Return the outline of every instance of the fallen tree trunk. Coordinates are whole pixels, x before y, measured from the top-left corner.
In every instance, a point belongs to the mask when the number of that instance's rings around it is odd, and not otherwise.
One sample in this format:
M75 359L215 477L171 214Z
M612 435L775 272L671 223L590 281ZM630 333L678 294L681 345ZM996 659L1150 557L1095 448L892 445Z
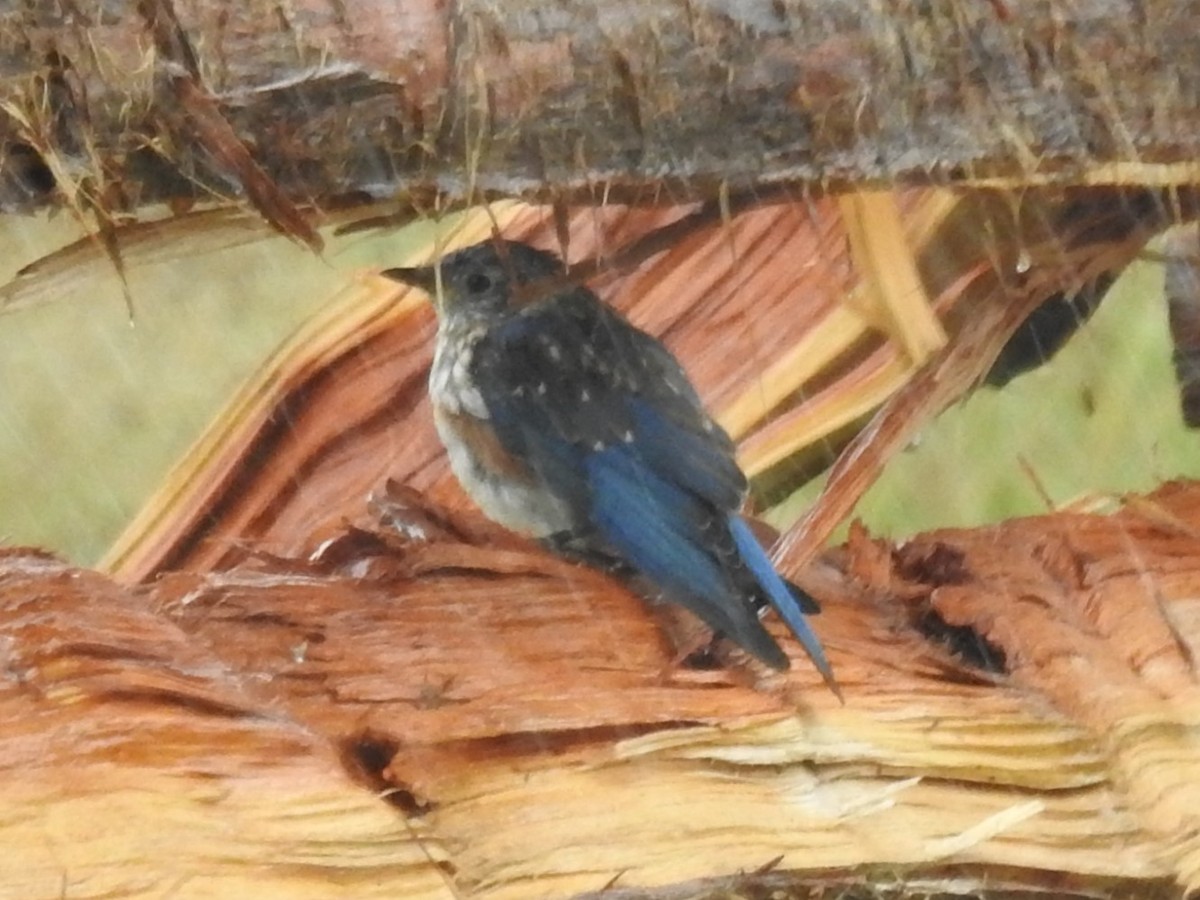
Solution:
M311 243L316 237L297 206L336 207L374 197L425 210L501 196L553 202L677 202L772 184L800 184L817 193L831 187L959 182L1186 183L1196 181L1199 65L1191 48L1197 13L1190 0L1099 0L1031 6L1004 2L901 4L882 8L849 0L711 2L599 0L547 8L541 2L373 3L357 0L286 7L269 1L231 4L162 0L108 2L90 11L40 0L4 14L0 57L6 76L0 94L0 209L75 206L111 223L150 203L244 197L281 229Z
M708 672L674 665L646 606L604 576L557 561L472 517L447 518L407 490L378 498L386 530L346 529L310 561L259 557L227 573L167 575L149 588L127 588L29 552L9 551L0 562L0 628L6 636L0 702L6 727L0 782L4 816L0 881L9 897L110 896L256 896L571 897L803 896L828 889L989 896L1048 890L1056 896L1171 896L1200 883L1200 753L1195 662L1200 638L1200 485L1176 483L1107 516L1060 513L979 530L938 532L895 546L857 532L809 573L808 582L826 603L817 625L847 697L841 706L800 656L786 677L741 660Z

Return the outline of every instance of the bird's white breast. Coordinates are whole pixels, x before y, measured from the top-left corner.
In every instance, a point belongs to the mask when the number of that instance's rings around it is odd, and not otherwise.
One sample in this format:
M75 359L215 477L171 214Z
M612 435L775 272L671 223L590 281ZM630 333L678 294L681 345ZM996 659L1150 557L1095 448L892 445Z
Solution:
M430 375L429 393L435 404L455 413L464 412L481 419L488 418L487 408L477 387L473 382L469 371L476 341L483 335L481 330L477 333L467 332L461 340L456 340L453 345L445 340L438 340ZM455 352L448 352L449 346L456 346Z
M439 340L430 377L430 393L438 435L447 450L451 469L466 492L488 517L515 531L538 537L572 529L574 523L569 506L550 491L538 476L521 460L514 460L503 451L492 428L488 409L478 388L473 382L469 371L474 340L456 341L453 346Z
M487 516L507 528L535 537L542 537L559 532L572 530L574 522L568 505L552 494L535 474L527 471L517 474L489 465L488 457L470 437L477 428L462 428L462 414L453 414L434 404L434 415L438 433L447 451L452 471L468 495Z

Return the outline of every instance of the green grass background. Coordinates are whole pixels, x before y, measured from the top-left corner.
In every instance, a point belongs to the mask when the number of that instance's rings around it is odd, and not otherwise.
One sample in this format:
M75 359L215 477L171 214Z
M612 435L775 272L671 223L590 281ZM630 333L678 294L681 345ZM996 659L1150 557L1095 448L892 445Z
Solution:
M134 268L128 273L134 312L131 322L118 278L107 263L76 290L37 306L0 315L0 543L35 545L55 550L82 564L94 563L235 389L280 342L363 267L395 264L406 249L429 238L431 226L418 226L397 234L376 234L331 242L322 259L282 238L274 237L192 257L182 245L178 258ZM61 214L57 219L0 217L0 279L6 281L22 266L79 237L79 228Z
M336 291L356 268L395 263L409 246L429 240L429 225L397 234L377 234L332 242L322 259L280 238L194 256L181 246L178 258L136 268L129 274L135 313L131 324L116 275L104 267L78 288L37 307L0 316L0 542L49 547L84 565L95 561L239 383L294 329ZM969 525L1046 508L1017 460L1025 458L1057 504L1092 491L1144 490L1179 474L1200 475L1200 436L1182 428L1170 364L1160 266L1147 263L1131 267L1091 322L1048 367L1018 379L1003 391L981 390L942 416L897 458L857 511L874 531L895 536L942 525ZM0 218L0 279L79 235L77 227L64 216L55 219L12 217ZM776 523L790 523L810 501L818 485L810 485L772 512Z
M1049 363L1017 378L1002 390L979 389L946 411L895 458L855 511L873 531L895 537L939 527L975 525L1048 510L1029 473L1030 469L1055 507L1096 494L1146 491L1169 478L1200 475L1200 433L1184 427L1173 371L1161 263L1137 262L1126 271L1105 298L1096 314ZM793 522L816 497L822 478L771 511L769 518L779 526Z

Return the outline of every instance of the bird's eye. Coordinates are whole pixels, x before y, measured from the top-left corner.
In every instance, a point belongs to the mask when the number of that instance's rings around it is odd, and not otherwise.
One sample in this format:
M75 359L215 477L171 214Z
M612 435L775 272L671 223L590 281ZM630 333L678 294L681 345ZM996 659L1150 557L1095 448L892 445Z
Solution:
M466 281L466 287L471 293L480 294L485 292L492 287L492 280L487 274L480 272L470 274Z

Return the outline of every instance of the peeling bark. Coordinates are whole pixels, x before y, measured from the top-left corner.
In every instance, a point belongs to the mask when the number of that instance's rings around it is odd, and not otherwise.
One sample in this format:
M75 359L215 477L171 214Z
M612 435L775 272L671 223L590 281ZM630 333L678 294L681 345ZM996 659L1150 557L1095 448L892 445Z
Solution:
M425 209L499 196L541 200L671 202L771 183L791 183L817 190L845 185L1047 179L1065 183L1194 181L1200 129L1200 63L1192 46L1200 6L1193 0L877 5L850 0L601 2L562 4L484 0L382 4L366 1L220 4L193 0L115 0L87 9L39 0L5 12L0 31L0 160L0 208L14 211L66 203L114 217L150 203L245 196L288 233L312 241L294 206L332 207L370 197Z
M5 636L0 707L7 728L0 756L1 884L23 899L93 896L270 896L457 898L599 897L640 898L878 896L1177 897L1200 884L1197 654L1200 644L1200 486L1176 483L1107 516L1059 513L976 530L945 530L894 545L857 532L808 574L826 608L816 621L847 698L840 706L801 657L787 674L766 671L731 650L723 668L697 671L675 665L647 606L604 575L560 561L470 515L449 516L408 490L382 496L376 514L343 527L309 560L259 556L229 573L175 573L135 590L24 551L0 556L0 630Z

